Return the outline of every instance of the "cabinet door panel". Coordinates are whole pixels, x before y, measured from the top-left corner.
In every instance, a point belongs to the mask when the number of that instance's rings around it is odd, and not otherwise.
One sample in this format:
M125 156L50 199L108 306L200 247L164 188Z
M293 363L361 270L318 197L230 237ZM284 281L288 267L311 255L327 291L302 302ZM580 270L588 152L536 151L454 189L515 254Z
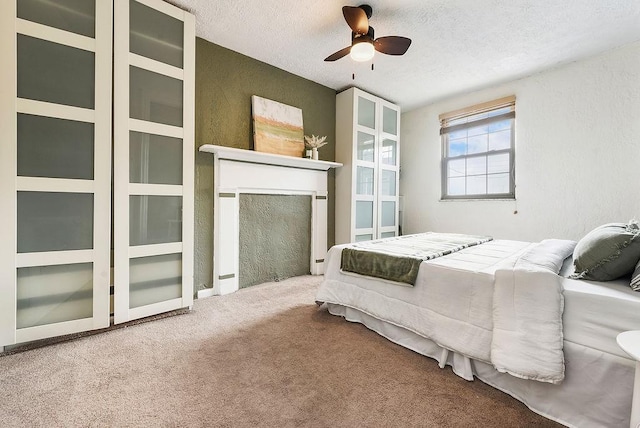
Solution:
M381 205L381 223L380 221L382 227L393 226L395 225L396 209L396 203L391 201L383 201Z
M89 249L93 248L93 194L78 193L34 192L20 191L17 196L17 245L18 253Z
M130 246L177 242L182 241L182 197L164 196L131 195L130 200Z
M358 97L358 107L357 116L358 124L372 129L376 128L375 118L376 112L376 104L372 101L362 97Z
M17 17L48 26L71 32L93 38L95 35L95 0L17 0Z
M395 232L384 232L382 233L381 234L381 238L387 238L394 237L396 236Z
M184 26L183 22L133 0L130 0L130 51L139 55L147 57L179 68L183 68L183 42Z
M17 114L17 170L19 176L43 177L92 180L94 176L94 124L26 114Z
M22 268L17 268L17 328L25 328L93 317L93 263L81 263L80 264L45 266Z
M166 184L182 185L183 165L182 158L183 152L182 139L136 132L131 131L130 134L130 145L129 149L130 153L129 161L130 167L130 183Z
M388 165L395 166L397 165L397 145L396 141L388 139L384 139L382 142L381 156L381 160L384 165Z
M136 67L130 66L130 117L137 119L181 127L183 123L183 81Z
M95 70L94 53L71 47L19 34L17 38L17 96L21 98L92 109L95 103L95 91L94 78Z
M398 121L398 115L396 111L385 106L383 108L383 132L394 135L397 135Z
M396 196L396 172L391 170L385 170L384 168L381 172L382 181L382 185L381 194L384 196Z
M358 166L357 171L356 194L361 195L373 195L374 191L374 168L364 167Z
M363 132L358 131L357 136L357 159L369 162L375 162L375 138L373 135Z
M137 258L130 259L129 274L129 308L135 308L182 297L182 253Z
M356 229L365 228L373 228L373 202L367 201L356 201Z

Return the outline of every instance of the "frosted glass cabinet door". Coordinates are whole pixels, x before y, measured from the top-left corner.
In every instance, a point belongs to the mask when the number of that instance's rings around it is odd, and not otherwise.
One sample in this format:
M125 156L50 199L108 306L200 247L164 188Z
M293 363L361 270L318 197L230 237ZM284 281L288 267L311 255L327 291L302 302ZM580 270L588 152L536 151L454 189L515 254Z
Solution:
M369 228L373 228L373 202L367 201L356 201L356 229Z
M116 324L190 306L193 300L193 217L195 61L195 21L193 16L163 0L118 0L114 5L114 167L114 320Z
M0 42L3 60L0 70L0 199L0 219L0 302L0 347L107 327L109 323L111 178L112 134L113 0L0 0Z

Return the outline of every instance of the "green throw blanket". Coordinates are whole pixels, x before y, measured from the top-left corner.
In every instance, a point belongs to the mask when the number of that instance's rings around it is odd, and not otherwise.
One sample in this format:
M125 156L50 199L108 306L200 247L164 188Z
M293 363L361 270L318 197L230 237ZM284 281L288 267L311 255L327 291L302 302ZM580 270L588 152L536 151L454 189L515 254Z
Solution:
M414 286L418 273L419 267L422 261L429 260L455 252L468 247L491 241L492 237L444 233L425 233L357 243L343 249L341 256L341 270L407 284Z

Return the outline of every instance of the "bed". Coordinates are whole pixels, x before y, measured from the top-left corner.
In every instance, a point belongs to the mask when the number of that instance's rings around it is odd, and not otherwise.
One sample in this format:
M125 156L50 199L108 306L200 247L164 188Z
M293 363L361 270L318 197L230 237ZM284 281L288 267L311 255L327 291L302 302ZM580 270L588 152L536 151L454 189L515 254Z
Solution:
M342 270L343 254L358 248L356 244L334 246L327 255L324 281L318 289L316 300L332 314L364 325L392 341L438 361L441 367L450 365L454 373L470 381L476 378L515 397L537 413L568 426L629 426L635 363L617 345L615 339L618 332L640 329L640 294L630 289L628 278L604 282L568 279L573 270L572 252L576 242L553 240L536 243L502 240L490 240L421 262L414 285ZM531 307L550 309L546 311L528 311ZM550 251L554 257L545 256Z

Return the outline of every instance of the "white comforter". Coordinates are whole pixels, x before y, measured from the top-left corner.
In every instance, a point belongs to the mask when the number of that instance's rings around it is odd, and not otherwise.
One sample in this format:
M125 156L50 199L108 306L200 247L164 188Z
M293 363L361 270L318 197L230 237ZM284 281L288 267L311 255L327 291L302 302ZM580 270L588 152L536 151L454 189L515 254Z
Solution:
M564 378L564 362L562 350L562 285L557 275L563 260L572 252L575 242L571 241L550 240L537 244L515 241L496 240L422 263L415 286L408 287L382 280L340 271L340 256L343 246L332 247L327 257L325 279L317 293L316 301L337 304L354 308L386 322L400 326L432 340L443 347L474 359L493 364L499 370L523 378L556 383Z

